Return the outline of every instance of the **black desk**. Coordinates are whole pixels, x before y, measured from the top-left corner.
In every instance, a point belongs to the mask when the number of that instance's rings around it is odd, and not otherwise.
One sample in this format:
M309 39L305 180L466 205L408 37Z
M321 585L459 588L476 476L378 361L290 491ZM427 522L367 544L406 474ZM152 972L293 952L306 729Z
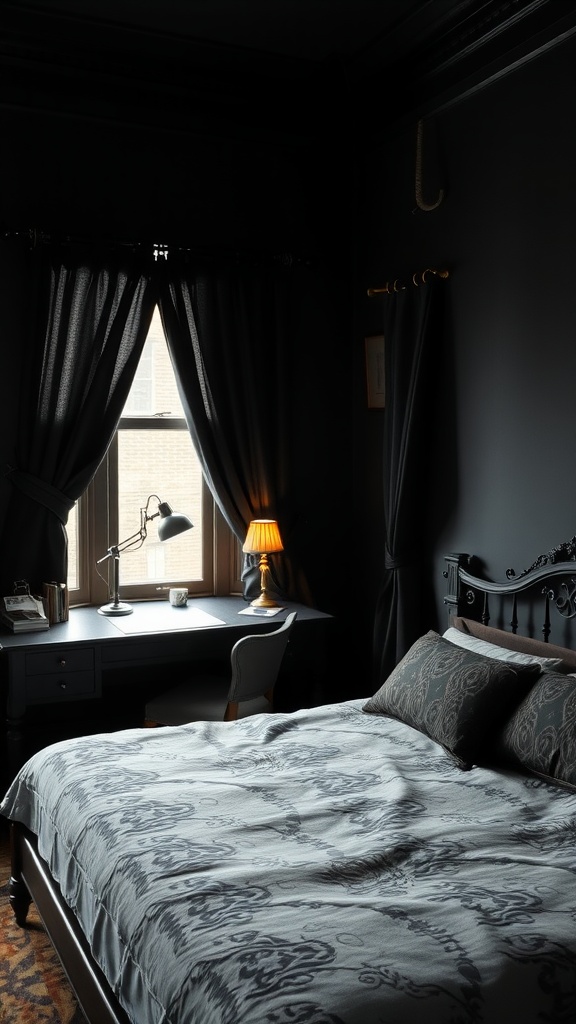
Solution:
M157 690L174 685L176 666L215 658L226 659L234 642L247 633L273 630L293 609L298 612L289 649L292 657L318 657L324 647L324 630L319 627L333 619L330 615L288 601L275 616L266 618L239 613L248 607L244 599L231 597L192 598L184 608L173 608L168 601L135 602L133 614L108 618L99 614L96 607L72 608L68 622L52 625L46 632L14 634L5 631L0 634L0 664L5 695L8 774L12 775L21 762L21 740L28 712L36 706L52 705L52 711L78 701L99 701L107 687L116 690L130 680L152 676Z

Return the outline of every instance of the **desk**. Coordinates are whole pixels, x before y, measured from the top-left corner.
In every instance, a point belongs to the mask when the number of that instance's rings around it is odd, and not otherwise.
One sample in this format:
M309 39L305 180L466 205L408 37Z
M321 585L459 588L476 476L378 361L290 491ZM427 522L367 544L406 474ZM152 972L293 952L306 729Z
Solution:
M128 616L104 617L93 607L71 608L68 622L55 624L45 631L16 634L5 632L0 633L0 664L5 692L8 774L12 776L21 763L21 741L28 710L38 705L64 706L76 701L96 701L102 698L106 686L121 687L124 680L134 679L134 669L154 675L157 690L174 684L171 666L214 658L226 659L235 640L249 633L272 630L293 610L297 611L290 647L298 651L299 642L314 639L308 647L319 651L323 648L321 626L333 619L330 615L288 601L275 616L266 618L238 613L248 607L243 598L227 597L192 598L184 608L174 608L166 601L134 602L134 612Z

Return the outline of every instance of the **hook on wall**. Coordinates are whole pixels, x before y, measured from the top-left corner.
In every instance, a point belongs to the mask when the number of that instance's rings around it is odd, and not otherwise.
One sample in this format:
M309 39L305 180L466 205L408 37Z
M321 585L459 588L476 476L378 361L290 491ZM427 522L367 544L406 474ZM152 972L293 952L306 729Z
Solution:
M421 118L417 125L416 154L415 185L415 197L417 208L423 211L428 212L438 208L444 199L445 193L443 189L439 190L438 197L436 201L432 203L425 202L423 198L422 181L423 147L424 123Z

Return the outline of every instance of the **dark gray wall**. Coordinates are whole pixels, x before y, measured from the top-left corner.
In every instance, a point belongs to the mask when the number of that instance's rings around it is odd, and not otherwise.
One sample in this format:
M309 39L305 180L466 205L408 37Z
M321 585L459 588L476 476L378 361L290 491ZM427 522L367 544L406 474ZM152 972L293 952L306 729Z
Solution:
M360 456L358 493L377 497L370 509L369 562L363 586L370 601L376 593L383 555L380 525L382 411L365 410L362 335L379 331L385 299L365 299L366 288L429 266L449 268L447 333L443 362L444 393L438 394L436 430L438 440L433 493L422 494L422 535L414 540L432 555L439 624L444 627L442 567L444 552L461 550L481 556L487 575L502 579L508 566L521 572L538 556L576 534L576 418L574 411L576 359L576 43L572 39L436 115L426 128L432 144L425 150L424 197L435 200L439 182L448 190L444 202L434 212L415 211L414 184L416 125L389 141L383 124L382 149L369 155L363 170L359 204L356 352L357 442Z

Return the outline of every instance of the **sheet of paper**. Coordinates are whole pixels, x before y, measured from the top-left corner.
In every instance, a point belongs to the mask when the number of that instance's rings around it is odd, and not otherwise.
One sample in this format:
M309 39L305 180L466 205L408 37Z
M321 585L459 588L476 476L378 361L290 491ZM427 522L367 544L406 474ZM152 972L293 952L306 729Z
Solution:
M274 616L284 609L283 607L265 608L259 608L250 606L241 610L237 613L239 614L257 617L270 617Z
M177 607L171 606L167 600L166 603L133 603L134 612L126 616L109 617L109 621L121 632L126 635L132 635L142 633L163 631L199 629L221 625L225 625L225 621L197 608L189 602L188 606Z

